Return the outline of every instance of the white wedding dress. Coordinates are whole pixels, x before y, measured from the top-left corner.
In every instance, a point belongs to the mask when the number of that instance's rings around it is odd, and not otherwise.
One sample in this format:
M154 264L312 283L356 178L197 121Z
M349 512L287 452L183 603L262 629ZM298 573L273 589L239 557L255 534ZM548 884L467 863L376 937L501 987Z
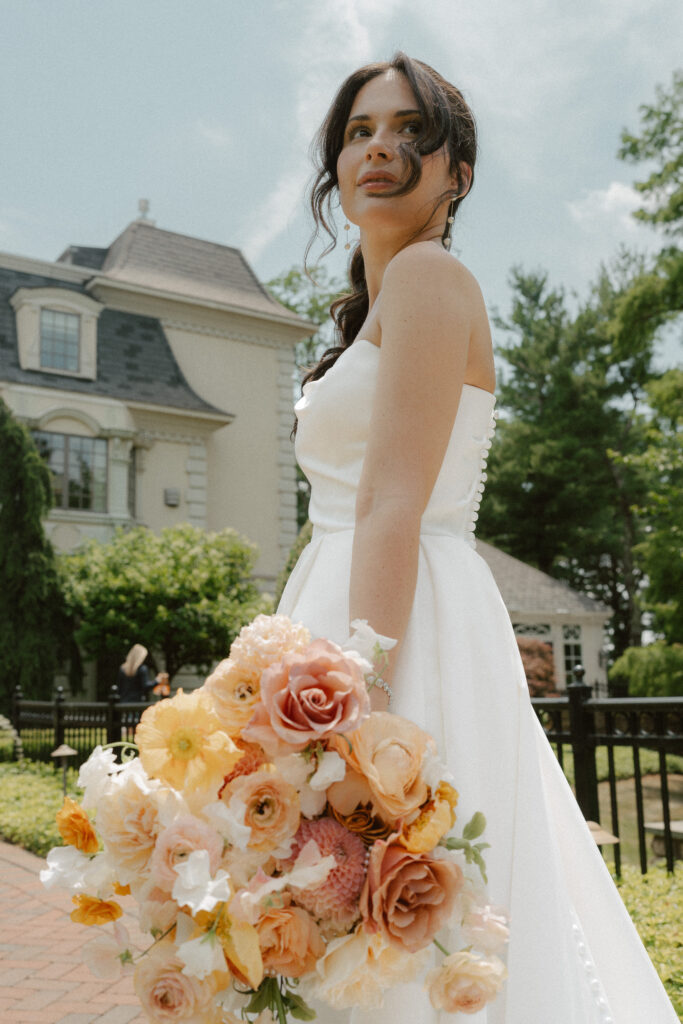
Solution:
M678 1019L632 923L532 707L510 619L488 567L475 550L474 525L485 478L484 468L494 429L493 395L465 384L445 458L422 520L418 576L412 612L395 670L393 710L425 728L436 738L461 794L457 810L460 827L478 809L488 818L485 838L492 846L485 852L491 902L509 908L512 935L504 955L510 975L496 1001L468 1019L474 1024L677 1024ZM319 381L308 383L295 409L298 417L296 455L312 486L309 516L315 529L283 592L279 611L306 624L313 634L343 642L349 635L348 598L356 496L367 438L381 349L359 338ZM441 1024L456 1018L433 1010L420 981L388 990L382 1010L341 1012L318 1007L320 1024Z

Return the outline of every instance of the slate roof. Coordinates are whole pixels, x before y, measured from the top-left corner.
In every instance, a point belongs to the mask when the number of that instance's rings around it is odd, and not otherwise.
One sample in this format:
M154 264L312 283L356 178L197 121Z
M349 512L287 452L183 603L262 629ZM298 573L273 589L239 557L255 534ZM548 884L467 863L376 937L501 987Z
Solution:
M253 312L275 315L301 325L305 322L272 298L256 276L239 249L161 229L149 221L137 220L130 224L106 250L71 245L57 261L89 267L95 267L104 251L104 257L98 267L104 277L191 298L242 308Z
M514 612L540 615L547 613L567 615L593 613L609 614L609 610L601 603L583 594L573 590L566 584L529 565L489 544L477 539L477 551L484 559L490 568L508 611L514 620Z
M38 386L45 388L120 399L127 402L140 402L169 408L228 417L226 413L205 401L193 391L181 372L159 321L153 318L103 308L98 320L97 357L97 379L93 381L36 370L24 370L19 366L15 314L9 302L10 296L19 288L61 288L86 294L82 286L48 277L11 270L0 266L0 380Z

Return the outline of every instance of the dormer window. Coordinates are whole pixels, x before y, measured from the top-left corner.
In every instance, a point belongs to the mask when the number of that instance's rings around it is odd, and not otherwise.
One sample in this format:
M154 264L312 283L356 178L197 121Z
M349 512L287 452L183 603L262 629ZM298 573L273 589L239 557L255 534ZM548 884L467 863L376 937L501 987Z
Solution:
M55 369L78 374L80 362L80 315L42 307L40 314L40 369Z
M19 363L22 369L40 371L92 380L97 377L97 321L103 305L75 289L46 287L42 288L20 288L9 299L15 311L16 319Z

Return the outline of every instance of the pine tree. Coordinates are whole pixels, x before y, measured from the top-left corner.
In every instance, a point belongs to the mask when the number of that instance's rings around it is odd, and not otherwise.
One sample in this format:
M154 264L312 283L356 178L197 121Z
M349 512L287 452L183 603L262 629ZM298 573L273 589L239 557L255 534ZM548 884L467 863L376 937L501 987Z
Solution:
M29 431L15 419L6 404L0 399L0 573L0 702L4 710L8 710L12 692L17 684L21 685L24 695L36 699L48 697L51 692L54 672L58 662L64 634L63 604L53 548L44 532L43 519L53 503L50 472L39 453Z

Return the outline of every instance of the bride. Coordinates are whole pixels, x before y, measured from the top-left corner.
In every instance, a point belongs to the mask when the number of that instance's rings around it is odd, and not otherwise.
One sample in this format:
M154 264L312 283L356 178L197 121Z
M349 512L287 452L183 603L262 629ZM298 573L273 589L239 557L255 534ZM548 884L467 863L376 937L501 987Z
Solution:
M510 909L511 931L507 954L508 980L497 999L471 1018L475 1024L674 1024L678 1021L533 710L509 617L487 566L475 551L474 530L494 424L494 370L490 333L482 294L471 272L448 252L456 211L472 186L476 153L475 119L459 91L428 66L399 53L391 62L363 66L342 84L318 135L319 172L311 196L317 225L328 228L331 204L338 200L348 221L361 232L349 266L353 292L333 306L338 342L307 375L297 413L296 453L312 487L309 513L314 532L286 586L279 609L317 634L344 643L353 619L366 619L377 632L398 640L383 674L385 687L372 689L373 705L413 720L436 738L461 794L457 813L462 822L481 809L487 817L487 863L491 901ZM435 1024L448 1018L432 1008L418 983L398 986L386 994L383 1010L342 1013L319 1009L321 1024Z

